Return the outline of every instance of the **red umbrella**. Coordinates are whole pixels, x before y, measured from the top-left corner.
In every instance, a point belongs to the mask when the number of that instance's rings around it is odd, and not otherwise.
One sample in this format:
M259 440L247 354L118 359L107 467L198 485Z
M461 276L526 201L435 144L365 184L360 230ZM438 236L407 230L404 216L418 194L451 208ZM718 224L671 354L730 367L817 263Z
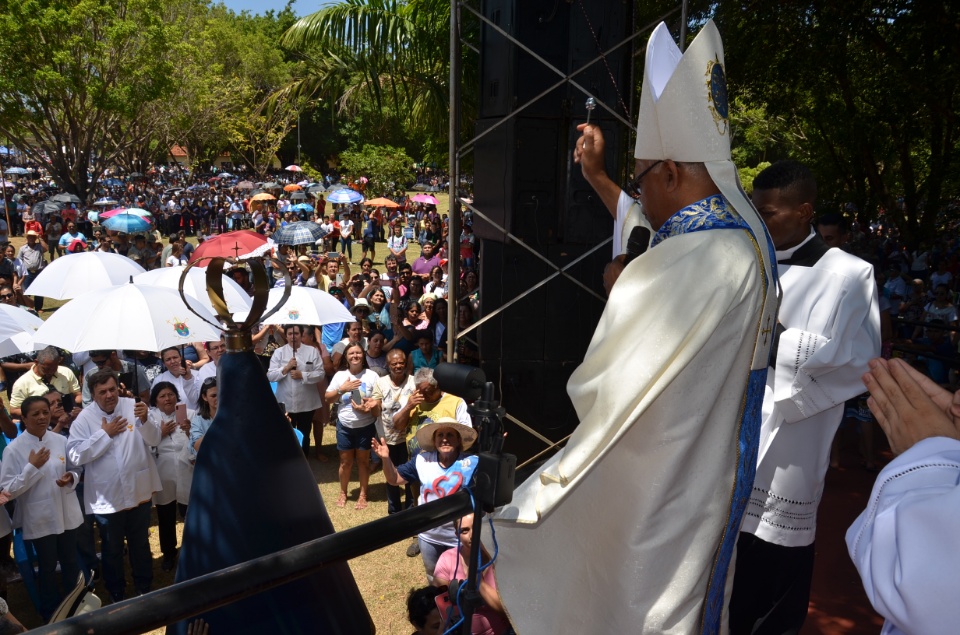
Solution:
M259 250L267 250L267 237L250 230L240 230L218 235L206 240L195 249L190 260L191 263L203 257L213 257L234 258L250 254Z

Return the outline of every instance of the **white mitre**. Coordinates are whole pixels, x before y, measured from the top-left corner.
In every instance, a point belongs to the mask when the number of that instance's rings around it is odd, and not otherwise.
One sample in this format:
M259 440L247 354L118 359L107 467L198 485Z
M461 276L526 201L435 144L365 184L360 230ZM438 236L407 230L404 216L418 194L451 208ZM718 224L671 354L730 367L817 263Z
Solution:
M767 281L767 290L762 319L762 334L758 339L752 369L767 367L771 329L776 322L778 288L773 255L766 228L752 204L743 192L736 167L731 159L729 115L722 39L714 23L709 20L685 52L681 52L665 24L661 22L652 33L647 45L635 151L636 159L703 163L711 177L736 214L742 217L751 228L759 244Z

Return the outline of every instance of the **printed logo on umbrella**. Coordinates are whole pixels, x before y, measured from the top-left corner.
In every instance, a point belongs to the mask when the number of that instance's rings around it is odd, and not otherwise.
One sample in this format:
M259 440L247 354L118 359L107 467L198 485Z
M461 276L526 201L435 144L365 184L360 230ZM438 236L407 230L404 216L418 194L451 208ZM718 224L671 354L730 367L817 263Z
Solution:
M172 324L177 335L181 337L188 337L190 333L190 330L185 320L181 320L174 316L173 321L167 320L168 324Z
M298 320L300 316L300 313L298 309L290 309L288 312L288 318L291 320Z

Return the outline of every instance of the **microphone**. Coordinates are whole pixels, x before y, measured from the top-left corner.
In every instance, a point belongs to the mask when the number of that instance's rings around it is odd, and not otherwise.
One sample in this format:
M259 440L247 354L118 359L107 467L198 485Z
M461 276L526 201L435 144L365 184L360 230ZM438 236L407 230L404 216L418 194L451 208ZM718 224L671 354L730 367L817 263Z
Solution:
M636 226L631 232L628 238L624 263L626 266L636 258L641 255L648 249L651 233L649 229L643 226Z

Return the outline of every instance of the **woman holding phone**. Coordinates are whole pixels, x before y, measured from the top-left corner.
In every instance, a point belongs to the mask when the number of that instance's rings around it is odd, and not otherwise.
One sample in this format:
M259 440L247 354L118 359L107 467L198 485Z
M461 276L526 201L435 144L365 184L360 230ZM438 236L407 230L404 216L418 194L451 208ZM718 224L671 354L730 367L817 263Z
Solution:
M358 465L360 492L355 508L359 510L367 508L367 492L370 470L370 456L371 442L376 434L375 422L379 414L379 401L372 399L373 389L379 377L368 367L364 348L358 343L350 343L345 348L339 370L333 377L325 397L327 402L339 404L337 424L337 446L340 460L339 475L341 491L337 501L337 507L344 507L347 499L347 491L354 462Z
M181 517L185 519L193 470L192 457L186 448L189 444L190 419L195 413L180 402L180 396L175 386L169 382L160 382L151 389L149 417L155 420L161 431L161 442L153 450L163 489L153 494L153 501L157 511L159 540L162 554L162 569L167 572L174 568L177 552L176 524L178 509Z

